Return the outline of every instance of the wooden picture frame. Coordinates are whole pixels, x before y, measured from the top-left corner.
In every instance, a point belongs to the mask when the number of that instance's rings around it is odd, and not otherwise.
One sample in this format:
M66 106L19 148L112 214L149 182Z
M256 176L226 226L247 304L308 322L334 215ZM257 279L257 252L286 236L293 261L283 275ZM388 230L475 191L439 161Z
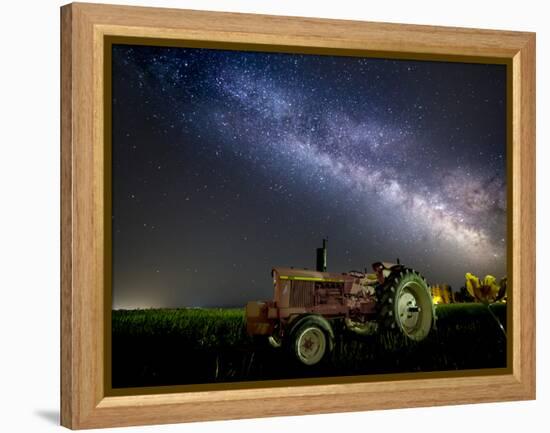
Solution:
M532 33L256 15L76 3L61 7L61 403L61 425L74 429L365 410L530 399L535 399L535 37ZM156 394L109 395L105 360L109 341L107 325L111 307L105 301L106 276L110 270L109 251L104 247L110 234L107 197L110 183L109 172L105 167L108 151L105 146L105 123L110 121L104 110L104 70L106 38L112 36L183 40L202 46L215 42L262 46L274 51L288 49L304 52L358 52L396 58L469 60L490 59L508 65L510 94L509 155L508 219L511 302L509 341L511 366L505 374L467 374L459 372L436 376L420 374L394 377L374 376L370 381L337 383L319 381L299 386L254 386L237 389L218 387L194 391Z

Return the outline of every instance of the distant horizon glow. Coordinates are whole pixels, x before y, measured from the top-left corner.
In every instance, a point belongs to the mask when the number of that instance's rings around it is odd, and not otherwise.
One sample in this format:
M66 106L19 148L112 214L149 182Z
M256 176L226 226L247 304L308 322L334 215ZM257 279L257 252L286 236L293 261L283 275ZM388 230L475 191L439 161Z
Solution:
M114 45L113 54L113 308L242 306L249 300L272 298L271 268L279 266L314 268L315 250L325 236L329 238L328 267L333 273L366 268L376 261L394 261L398 256L401 262L420 271L431 284L450 284L456 292L464 283L464 274L506 276L506 70L504 65L493 65L197 49Z

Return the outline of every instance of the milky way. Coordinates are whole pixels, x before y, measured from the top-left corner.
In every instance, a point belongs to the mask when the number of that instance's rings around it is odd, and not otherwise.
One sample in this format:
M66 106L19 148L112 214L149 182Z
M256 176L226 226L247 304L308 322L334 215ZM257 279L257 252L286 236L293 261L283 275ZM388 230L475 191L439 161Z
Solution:
M114 306L240 305L248 300L272 296L269 273L272 266L313 267L314 250L324 236L329 238L329 270L338 271L368 268L373 261L396 259L421 271L433 283L448 283L459 289L465 272L503 276L506 272L506 67L493 65L173 48L115 46L113 50L113 182Z

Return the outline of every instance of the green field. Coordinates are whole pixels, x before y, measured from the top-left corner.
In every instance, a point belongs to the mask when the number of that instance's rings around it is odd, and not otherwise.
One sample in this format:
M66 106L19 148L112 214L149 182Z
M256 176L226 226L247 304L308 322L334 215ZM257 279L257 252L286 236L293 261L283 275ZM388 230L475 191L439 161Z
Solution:
M361 337L345 332L337 332L336 347L330 358L321 366L307 367L296 364L284 349L273 349L263 342L255 341L245 333L244 309L172 309L114 310L112 316L112 368L114 388L125 387L188 384L314 377L429 371L441 371L506 367L506 338L485 306L480 304L455 304L437 307L437 329L421 342L415 343L396 333L382 333L368 337ZM506 327L506 304L492 306L495 313Z

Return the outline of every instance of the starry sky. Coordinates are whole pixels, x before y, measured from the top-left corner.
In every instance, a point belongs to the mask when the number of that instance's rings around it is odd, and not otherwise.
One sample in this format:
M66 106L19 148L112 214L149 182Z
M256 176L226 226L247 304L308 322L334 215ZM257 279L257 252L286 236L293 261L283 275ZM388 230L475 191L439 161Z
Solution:
M129 45L113 45L112 60L113 268L113 308L243 306L248 300L272 299L271 269L275 266L315 267L315 249L324 237L328 238L328 271L341 272L364 269L376 261L394 261L398 256L401 262L422 272L430 283L449 283L455 290L464 284L464 273L506 275L506 68L502 65L477 64Z

